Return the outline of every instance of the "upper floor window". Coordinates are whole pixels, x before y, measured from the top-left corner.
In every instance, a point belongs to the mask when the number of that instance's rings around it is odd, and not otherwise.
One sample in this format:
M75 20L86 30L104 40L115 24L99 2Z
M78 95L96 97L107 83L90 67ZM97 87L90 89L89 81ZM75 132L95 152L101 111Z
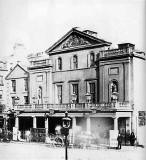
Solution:
M90 66L93 66L95 61L95 56L93 52L91 53L90 54Z
M42 82L43 80L43 75L38 75L36 78L37 83L38 82Z
M60 56L58 59L58 69L61 70L62 70L62 58Z
M3 85L3 76L0 76L0 85Z
M25 104L29 104L29 97L28 96L24 96L24 102Z
M89 83L89 90L91 97L91 103L95 103L95 84L96 83L93 82Z
M15 92L16 92L16 80L12 80L12 91Z
M74 55L73 58L73 69L77 69L78 67L78 59L77 55Z
M71 92L72 98L72 102L78 103L79 101L79 96L78 87L78 83L74 83L73 85L72 83L72 94Z
M0 99L2 99L3 91L1 89L0 94Z
M28 79L24 79L24 87L25 91L28 91Z
M61 104L62 102L62 85L57 85L57 93L58 103Z

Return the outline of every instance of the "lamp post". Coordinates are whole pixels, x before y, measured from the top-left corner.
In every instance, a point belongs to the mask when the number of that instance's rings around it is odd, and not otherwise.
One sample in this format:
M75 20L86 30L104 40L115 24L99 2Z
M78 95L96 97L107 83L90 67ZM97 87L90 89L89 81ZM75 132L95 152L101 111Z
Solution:
M67 141L67 137L69 133L69 131L71 120L68 116L68 112L66 110L65 115L65 116L66 117L62 118L62 125L64 130L65 140L65 160L68 160L67 148L68 144Z

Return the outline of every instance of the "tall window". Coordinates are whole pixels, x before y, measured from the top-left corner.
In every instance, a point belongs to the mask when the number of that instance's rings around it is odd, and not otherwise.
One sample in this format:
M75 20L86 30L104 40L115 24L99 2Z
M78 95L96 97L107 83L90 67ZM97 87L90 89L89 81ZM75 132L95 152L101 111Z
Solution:
M72 84L72 88L73 94L75 94L77 96L76 101L76 103L79 102L79 97L78 88L78 84Z
M57 91L58 103L61 104L62 102L62 85L58 85L57 87Z
M3 85L3 76L0 76L0 85Z
M78 68L78 59L77 55L74 55L73 58L73 68L76 69Z
M12 91L15 92L16 92L16 80L12 80Z
M58 59L58 70L62 70L62 58L60 56Z
M96 83L93 82L89 83L89 88L91 96L91 103L95 103L95 84Z
M12 104L14 107L15 103L15 97L12 97Z
M2 99L3 92L4 91L0 90L0 99Z
M28 79L24 79L24 87L25 91L28 91Z
M24 102L25 104L29 104L29 100L28 96L24 96Z
M95 61L95 56L93 52L91 53L90 54L90 66L93 66Z

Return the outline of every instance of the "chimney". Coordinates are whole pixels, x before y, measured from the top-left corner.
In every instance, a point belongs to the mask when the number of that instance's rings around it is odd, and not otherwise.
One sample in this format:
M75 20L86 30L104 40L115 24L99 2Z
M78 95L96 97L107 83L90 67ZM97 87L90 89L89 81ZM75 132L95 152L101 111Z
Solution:
M83 32L87 34L92 36L97 37L97 32L96 32L89 30L84 30Z

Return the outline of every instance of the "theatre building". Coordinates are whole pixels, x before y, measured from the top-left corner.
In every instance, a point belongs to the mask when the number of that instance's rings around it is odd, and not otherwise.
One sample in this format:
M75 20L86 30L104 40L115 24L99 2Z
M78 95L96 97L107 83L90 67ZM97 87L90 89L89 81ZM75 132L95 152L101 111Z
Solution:
M138 93L142 88L135 87L138 81L141 83L142 76L138 69L142 70L145 60L144 53L136 50L134 44L128 43L118 44L117 49L110 49L111 43L99 38L96 32L88 30L81 31L74 27L53 45L43 53L40 53L27 56L30 64L25 74L27 77L28 88L27 95L17 94L17 87L16 90L16 97L19 97L16 104L11 107L16 111L15 126L20 130L27 130L31 128L46 128L47 133L55 134L55 127L62 124L61 120L64 116L65 111L68 111L69 115L71 118L71 133L75 136L77 129L83 131L90 133L99 138L99 142L104 143L109 137L109 130L117 130L125 136L127 134L133 131L138 137L138 129L139 125L138 116L139 111L145 112L144 108L143 97L137 100ZM12 76L10 77L16 68L6 78L13 83L14 79ZM21 76L20 79L26 80L26 76ZM25 85L25 82L21 85L18 84L18 91L20 86ZM26 104L25 96L29 96ZM25 104L23 103L22 98L25 99ZM143 122L143 126L145 126L145 122ZM27 94L24 91L23 94Z

